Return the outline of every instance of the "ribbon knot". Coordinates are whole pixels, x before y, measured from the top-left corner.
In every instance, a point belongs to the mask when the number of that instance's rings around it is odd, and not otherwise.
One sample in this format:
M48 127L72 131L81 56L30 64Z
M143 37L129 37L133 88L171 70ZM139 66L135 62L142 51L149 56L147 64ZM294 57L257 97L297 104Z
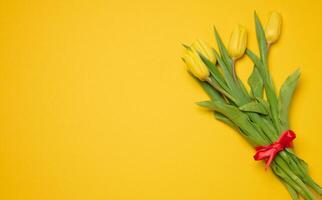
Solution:
M254 155L254 159L257 160L264 160L266 161L266 165L265 170L269 167L271 163L274 159L277 154L281 151L282 151L286 148L292 147L292 141L296 138L296 134L291 130L286 130L288 131L284 131L277 141L272 144L263 146L260 146L256 147L256 154Z

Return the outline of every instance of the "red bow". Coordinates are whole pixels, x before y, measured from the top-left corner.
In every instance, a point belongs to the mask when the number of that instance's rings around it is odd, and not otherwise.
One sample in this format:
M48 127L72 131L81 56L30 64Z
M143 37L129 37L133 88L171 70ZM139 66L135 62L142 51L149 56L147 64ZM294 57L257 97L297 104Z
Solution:
M278 140L272 144L264 146L260 146L256 147L256 154L254 155L254 159L257 160L266 160L266 165L265 169L267 170L273 160L278 153L286 148L291 147L292 147L292 141L296 138L296 134L291 130L286 130L288 131L284 131Z

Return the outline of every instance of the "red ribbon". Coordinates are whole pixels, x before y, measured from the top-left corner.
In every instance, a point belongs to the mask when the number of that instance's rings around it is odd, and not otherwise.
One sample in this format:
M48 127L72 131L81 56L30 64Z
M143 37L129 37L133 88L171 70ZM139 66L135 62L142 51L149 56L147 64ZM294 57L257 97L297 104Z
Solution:
M296 134L291 130L286 130L288 131L284 131L278 140L272 144L264 146L260 146L256 147L256 154L254 155L254 159L257 160L264 160L266 161L266 165L265 170L269 167L271 163L274 159L275 157L278 153L286 148L292 147L292 141L296 138Z

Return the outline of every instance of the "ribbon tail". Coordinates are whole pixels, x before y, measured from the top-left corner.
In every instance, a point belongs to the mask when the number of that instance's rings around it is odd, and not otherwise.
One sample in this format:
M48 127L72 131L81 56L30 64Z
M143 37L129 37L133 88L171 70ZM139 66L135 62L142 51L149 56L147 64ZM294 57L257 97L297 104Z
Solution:
M273 151L272 153L273 149L266 148L268 149L262 149L256 152L255 156L254 154L254 159L257 160L264 160L270 157L273 153Z
M273 152L269 157L267 161L266 162L265 170L267 170L270 166L272 162L276 155L276 152Z

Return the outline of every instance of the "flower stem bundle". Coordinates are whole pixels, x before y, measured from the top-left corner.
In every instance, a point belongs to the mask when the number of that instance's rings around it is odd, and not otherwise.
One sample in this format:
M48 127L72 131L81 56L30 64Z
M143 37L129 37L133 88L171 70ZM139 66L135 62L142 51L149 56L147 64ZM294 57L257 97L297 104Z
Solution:
M259 56L247 48L247 33L245 28L241 26L236 27L232 33L228 47L226 48L221 39L216 29L214 30L219 52L199 39L190 46L185 45L185 54L182 59L186 63L188 71L193 75L212 100L199 102L197 104L214 112L215 117L233 128L237 131L254 147L270 147L273 152L278 145L276 141L281 141L282 133L290 130L288 117L289 107L301 72L297 70L286 79L277 95L268 65L268 53L271 46L278 40L281 30L281 15L273 11L270 16L265 29L265 31L256 13L254 14L257 40L260 54ZM285 186L294 200L298 200L300 196L307 200L314 200L315 198L309 187L322 196L322 189L311 177L308 173L308 167L306 163L293 152L289 145L285 146L274 152L274 159L270 159L268 164L274 173ZM241 58L245 53L254 63L253 70L248 79L248 84L250 87L250 91L247 90L243 82L239 79L235 69L236 61Z

